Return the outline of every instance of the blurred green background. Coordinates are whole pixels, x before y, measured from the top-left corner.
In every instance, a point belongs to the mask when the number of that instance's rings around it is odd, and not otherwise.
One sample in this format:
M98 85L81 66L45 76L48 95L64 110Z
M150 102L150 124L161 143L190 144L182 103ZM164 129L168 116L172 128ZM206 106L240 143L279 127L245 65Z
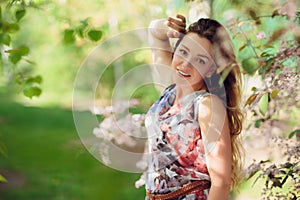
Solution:
M135 182L140 178L140 174L127 173L112 169L104 165L90 154L83 145L76 130L72 114L72 96L75 78L78 71L85 59L93 49L103 41L121 32L139 28L145 28L154 17L166 16L166 8L175 4L170 1L101 1L97 0L79 1L67 1L63 0L43 1L10 1L15 4L9 10L6 6L8 2L1 2L2 17L13 23L15 10L22 8L21 4L25 2L26 6L26 15L19 21L20 30L13 32L9 32L11 39L10 45L1 47L2 51L22 45L26 45L30 49L29 53L15 65L5 60L1 63L0 90L0 148L3 153L0 157L0 173L8 181L0 183L0 199L6 200L11 199L106 199L110 200L119 199L144 199L145 193L144 188L136 189ZM24 95L24 83L15 83L19 75L24 79L31 77L42 76L42 82L33 83L42 90L41 96L29 98ZM108 99L115 81L113 67L109 67L102 77L102 89L99 98ZM140 63L145 63L148 55L144 55L133 58L124 58L125 62L123 66L127 71ZM152 88L145 93L153 99L145 98L144 110L152 103L157 96L157 92ZM89 29L101 30L101 39L97 40L86 36ZM68 29L74 31L71 36L67 34ZM136 96L143 96L140 90L136 92ZM78 112L91 112L87 110ZM83 32L80 37L79 31Z
M72 96L76 75L81 65L97 45L106 40L123 32L140 28L146 28L151 20L175 15L176 13L187 14L196 1L172 0L149 0L145 1L133 0L119 0L115 1L101 0L72 1L68 0L55 0L49 1L34 0L30 1L0 1L2 20L15 21L13 15L25 6L26 13L16 23L20 28L6 33L10 36L9 45L2 45L7 41L2 22L1 29L1 54L2 58L0 74L0 142L0 174L8 180L0 183L0 199L91 199L118 200L143 199L146 191L142 188L136 189L134 185L140 174L127 173L108 168L92 156L82 144L76 130L72 114ZM272 15L273 8L272 1L210 0L209 4L212 10L212 16L222 22L228 27L232 25L227 21L233 16L238 19L247 17L257 20L253 14L263 16ZM112 64L105 71L99 82L99 88L96 94L99 105L105 105L112 94L113 88L118 77L116 70L116 64ZM123 56L119 65L122 73L126 72L135 67L151 61L150 52L146 51ZM159 92L151 84L136 91L132 97L140 99L141 105L138 112L145 112L158 96ZM258 199L263 182L259 182L252 187L253 181L245 181L240 188L240 193L232 193L232 199ZM255 32L247 38L238 36L237 32L233 36L236 50L240 52L238 56L239 61L250 58L253 54L250 37L256 37ZM269 33L279 29L285 25L286 19L269 17L261 18L263 22L258 31ZM11 49L16 49L22 45L28 47L29 51L17 63L13 63L6 53ZM252 40L252 44L258 49L269 41L263 39L256 41ZM87 106L83 100L82 107L74 108L73 112L90 112ZM269 48L268 53L276 52L279 48L279 41ZM290 122L294 125L299 117L299 109L292 111L296 117ZM251 27L240 25L241 32L251 32ZM297 66L293 61L287 61L293 68ZM33 92L29 98L25 90ZM8 2L14 5L10 8L6 7ZM243 69L249 74L254 71Z

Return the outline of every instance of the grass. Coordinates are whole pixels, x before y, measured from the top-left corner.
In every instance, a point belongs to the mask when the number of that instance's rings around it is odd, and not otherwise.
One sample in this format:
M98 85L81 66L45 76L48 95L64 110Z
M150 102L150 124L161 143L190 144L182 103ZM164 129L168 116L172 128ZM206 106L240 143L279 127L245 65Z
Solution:
M107 167L94 158L80 143L80 139L76 131L71 110L64 109L57 107L39 108L41 107L27 107L15 102L11 101L9 97L4 97L0 90L0 143L2 142L6 145L8 152L7 157L0 155L0 173L8 179L8 183L0 183L0 200L33 200L37 199L54 200L75 200L79 199L98 200L121 200L144 199L145 192L144 188L136 189L134 186L135 181L139 178L140 174L133 174L117 171ZM240 188L240 193L233 194L233 199L259 199L261 189L264 183L262 180L253 185L254 177L251 180L244 182Z
M80 144L80 140L75 129L71 111L59 108L44 108L28 107L9 101L9 99L0 97L0 140L6 145L8 152L8 157L0 156L0 174L3 174L8 179L8 183L0 183L0 199L12 199L16 200L21 199L49 199L53 200L68 199L77 199L120 200L143 199L145 192L143 188L139 189L135 189L134 182L139 178L140 174L133 174L117 171L106 167L88 153L86 149Z

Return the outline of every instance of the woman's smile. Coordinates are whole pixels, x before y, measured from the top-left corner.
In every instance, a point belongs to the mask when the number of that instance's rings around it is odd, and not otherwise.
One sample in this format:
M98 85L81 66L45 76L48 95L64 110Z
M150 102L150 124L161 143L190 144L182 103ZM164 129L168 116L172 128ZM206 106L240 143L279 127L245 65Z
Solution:
M177 68L177 74L181 77L186 78L191 77L191 75Z

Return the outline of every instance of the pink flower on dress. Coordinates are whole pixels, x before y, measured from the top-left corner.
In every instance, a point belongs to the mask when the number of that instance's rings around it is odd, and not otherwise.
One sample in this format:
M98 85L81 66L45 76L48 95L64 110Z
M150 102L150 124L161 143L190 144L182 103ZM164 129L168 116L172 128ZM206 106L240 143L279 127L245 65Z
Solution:
M201 160L198 158L194 163L194 164L199 172L203 173L208 174L208 171L206 163Z
M195 154L192 152L191 152L187 154L180 155L178 159L179 163L184 167L192 167L193 164L197 157L197 154Z
M197 140L203 138L201 136L201 132L199 127L195 128L193 132L194 132L194 138L195 136L194 140Z
M178 141L178 136L176 135L168 135L167 134L166 139L168 142L169 143L173 145L177 143Z
M163 123L160 128L162 132L164 132L165 133L170 131L171 130L169 125L167 123Z
M175 114L179 113L181 110L181 105L180 104L176 104L172 106L171 109Z
M187 175L186 171L184 170L180 167L176 169L176 173L180 175Z
M193 162L197 159L198 155L199 154L195 151L193 151L189 153L189 158L191 161L192 162Z
M190 140L193 140L194 138L194 127L192 123L188 123L184 125L182 126L184 126L183 131L183 133L182 133L184 137Z
M196 142L194 141L190 142L189 142L188 146L187 151L193 151L194 150L196 146Z
M197 142L197 151L202 154L204 154L204 147L203 142L200 138Z

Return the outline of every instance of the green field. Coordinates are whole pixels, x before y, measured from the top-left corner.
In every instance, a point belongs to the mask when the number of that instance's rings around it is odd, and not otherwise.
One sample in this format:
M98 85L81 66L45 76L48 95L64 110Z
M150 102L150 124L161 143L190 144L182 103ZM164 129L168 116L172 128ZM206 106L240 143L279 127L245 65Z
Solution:
M22 199L49 199L53 200L66 199L74 199L122 200L143 199L145 193L143 188L137 190L134 186L135 181L139 178L139 174L133 174L120 172L106 167L92 156L87 151L81 144L75 128L72 115L72 111L59 108L49 108L27 107L11 101L7 98L0 97L0 139L5 145L7 149L7 156L0 156L0 173L8 179L8 183L0 183L0 199L9 199L13 200Z

